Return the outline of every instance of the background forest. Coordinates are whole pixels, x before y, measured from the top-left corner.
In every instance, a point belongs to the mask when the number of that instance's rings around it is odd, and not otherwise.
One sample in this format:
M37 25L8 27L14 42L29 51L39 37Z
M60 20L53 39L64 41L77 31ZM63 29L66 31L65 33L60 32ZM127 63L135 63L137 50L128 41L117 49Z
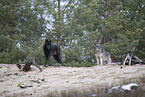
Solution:
M45 39L51 39L53 44L61 45L64 63L68 66L90 66L96 64L96 60L94 54L94 40L98 40L101 39L103 46L105 50L110 52L113 62L122 62L125 58L128 50L133 49L129 46L132 45L135 47L135 55L141 59L145 61L145 0L0 0L0 63L16 63L19 61L24 63L28 56L33 54L38 64L44 64L44 56L42 48ZM56 63L53 59L52 62Z

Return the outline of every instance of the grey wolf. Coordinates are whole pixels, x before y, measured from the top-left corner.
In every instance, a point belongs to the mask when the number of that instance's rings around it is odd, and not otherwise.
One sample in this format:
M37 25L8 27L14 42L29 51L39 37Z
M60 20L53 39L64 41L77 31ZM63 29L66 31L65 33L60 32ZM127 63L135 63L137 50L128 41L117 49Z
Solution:
M101 40L97 41L96 39L94 42L95 52L95 54L98 66L99 65L102 64L100 65L107 64L111 64L111 62L110 53L104 50L101 43Z
M51 40L47 41L49 40L46 39L43 46L43 50L45 57L45 65L42 67L46 67L47 65L46 66L48 60L48 66L50 66L50 59L52 55L53 57L59 64L60 62L63 67L62 57L62 53L60 47L57 45L51 45Z

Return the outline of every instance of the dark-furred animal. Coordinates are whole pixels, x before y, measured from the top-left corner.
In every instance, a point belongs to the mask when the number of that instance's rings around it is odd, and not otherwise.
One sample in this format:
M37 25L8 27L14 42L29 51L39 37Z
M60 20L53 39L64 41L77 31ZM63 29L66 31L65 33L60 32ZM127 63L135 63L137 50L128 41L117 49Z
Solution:
M47 40L46 38L44 45L43 44L43 49L45 57L45 65L42 67L46 67L47 65L46 66L48 60L48 66L50 66L50 59L52 55L53 57L59 64L60 62L63 67L62 56L61 48L57 45L51 45L51 40Z

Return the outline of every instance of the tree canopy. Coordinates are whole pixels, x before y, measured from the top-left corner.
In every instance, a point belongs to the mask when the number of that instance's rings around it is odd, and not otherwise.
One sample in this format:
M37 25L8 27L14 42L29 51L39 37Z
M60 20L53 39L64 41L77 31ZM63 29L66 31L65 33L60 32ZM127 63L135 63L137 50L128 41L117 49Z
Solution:
M101 39L103 46L106 51L110 52L111 57L114 62L123 61L128 51L135 47L135 53L140 59L145 60L145 25L145 0L0 0L0 23L0 40L1 38L0 45L0 63L15 63L21 60L23 62L27 57L30 53L35 53L35 57L38 64L44 64L44 55L42 49L43 44L45 39L51 39L53 44L59 45L62 49L63 59L67 65L80 66L90 66L97 63L96 62L94 51L94 40L99 40Z

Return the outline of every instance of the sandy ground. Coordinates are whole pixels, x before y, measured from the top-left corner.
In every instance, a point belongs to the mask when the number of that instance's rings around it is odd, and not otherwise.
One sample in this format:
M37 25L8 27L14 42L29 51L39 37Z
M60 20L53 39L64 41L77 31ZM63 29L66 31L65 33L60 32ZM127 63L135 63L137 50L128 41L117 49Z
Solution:
M145 76L145 66L143 65L129 66L124 66L121 70L121 66L103 66L83 67L79 67L81 68L73 67L53 67L53 66L41 69L44 71L40 72L35 66L32 66L32 70L28 72L19 71L19 69L13 64L0 64L0 97L10 96L19 97L19 96L24 97L30 97L28 96L35 97L43 97L49 93L54 92L58 93L62 91L66 91L74 88L77 89L83 90L84 89L89 89L89 87L94 86L107 86L111 87L112 86L121 84L123 80L124 81L127 80L134 81L140 77L141 77ZM32 87L20 88L20 85L25 85L34 86Z

